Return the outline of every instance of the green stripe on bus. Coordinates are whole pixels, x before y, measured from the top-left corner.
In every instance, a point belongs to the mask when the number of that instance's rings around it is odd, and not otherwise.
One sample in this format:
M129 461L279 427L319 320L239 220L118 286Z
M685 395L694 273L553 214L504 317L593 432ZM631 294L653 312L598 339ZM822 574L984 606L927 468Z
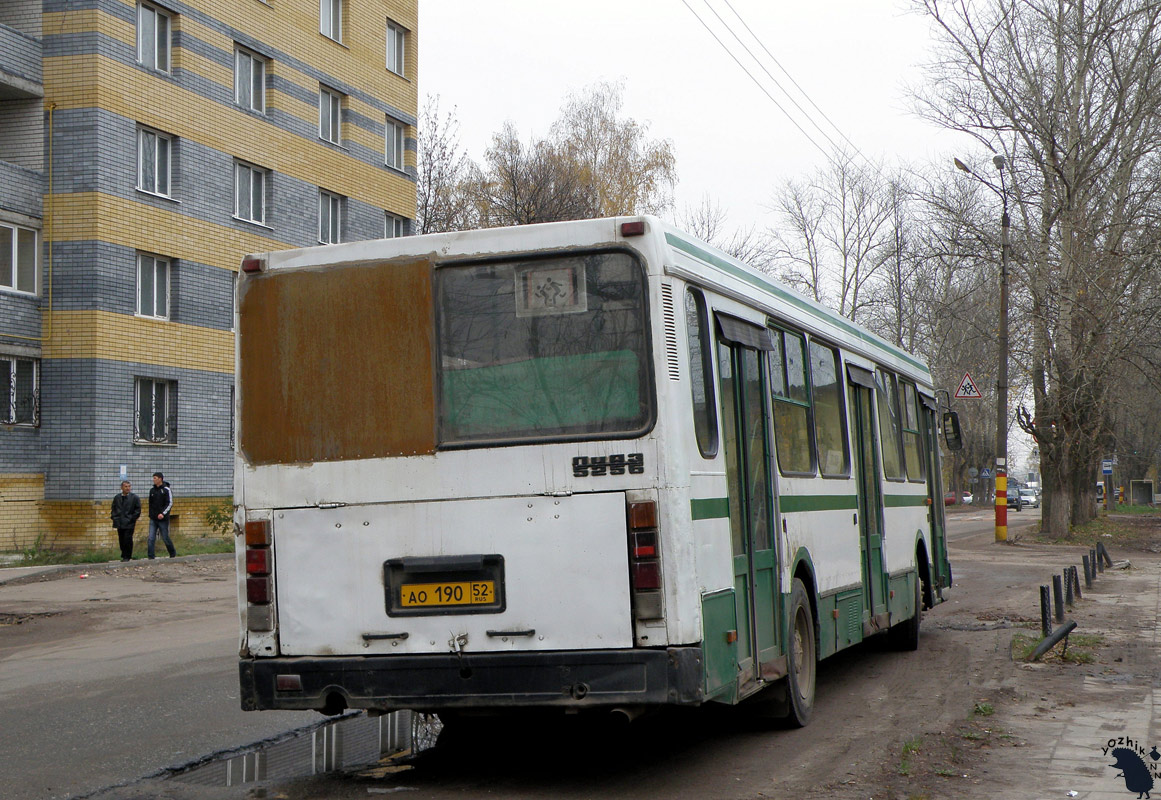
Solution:
M928 367L905 352L894 347L885 341L856 327L849 321L824 309L814 306L804 299L787 291L783 288L758 277L676 235L666 232L666 239L669 244L707 264L716 267L733 276L771 293L817 319L823 320L837 326L849 334L874 347L892 354L919 370L924 375L931 377Z
M905 507L926 506L929 498L925 495L884 495L884 507Z
M707 498L703 499L691 499L691 514L693 520L724 518L729 518L729 507L728 498Z
M841 510L857 509L857 495L809 495L807 496L780 496L779 501L779 507L782 513Z

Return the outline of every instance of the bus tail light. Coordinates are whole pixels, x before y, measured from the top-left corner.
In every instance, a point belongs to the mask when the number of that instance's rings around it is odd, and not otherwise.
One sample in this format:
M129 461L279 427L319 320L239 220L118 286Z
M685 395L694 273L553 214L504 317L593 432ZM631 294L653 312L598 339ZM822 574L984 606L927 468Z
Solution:
M663 580L660 557L657 504L653 501L629 502L627 508L630 564L630 575L635 619L640 620L660 619L663 615Z
M271 549L272 539L271 524L269 520L246 521L244 530L246 550L245 551L247 611L247 626L250 631L263 632L273 630L273 589L272 568L273 554Z

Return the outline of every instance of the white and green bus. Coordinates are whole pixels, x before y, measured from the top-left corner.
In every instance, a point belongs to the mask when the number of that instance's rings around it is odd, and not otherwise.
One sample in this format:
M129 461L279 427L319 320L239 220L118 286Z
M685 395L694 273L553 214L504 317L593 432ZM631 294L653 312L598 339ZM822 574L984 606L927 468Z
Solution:
M906 649L918 645L921 609L941 601L950 583L939 461L940 425L930 371L920 360L727 255L652 217L631 217L420 236L259 254L244 260L237 295L237 523L243 708L438 712L440 716L531 708L638 712L661 706L751 702L804 725L811 715L818 661L879 633Z

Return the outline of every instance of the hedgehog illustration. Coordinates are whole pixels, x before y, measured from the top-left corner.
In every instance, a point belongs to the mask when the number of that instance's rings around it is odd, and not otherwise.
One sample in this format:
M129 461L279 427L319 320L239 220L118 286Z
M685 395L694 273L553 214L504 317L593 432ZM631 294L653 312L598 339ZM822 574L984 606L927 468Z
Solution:
M1150 792L1153 788L1154 782L1147 766L1137 753L1127 748L1122 747L1111 750L1115 763L1108 766L1122 770L1116 777L1124 778L1127 791L1138 793L1138 798L1150 798Z

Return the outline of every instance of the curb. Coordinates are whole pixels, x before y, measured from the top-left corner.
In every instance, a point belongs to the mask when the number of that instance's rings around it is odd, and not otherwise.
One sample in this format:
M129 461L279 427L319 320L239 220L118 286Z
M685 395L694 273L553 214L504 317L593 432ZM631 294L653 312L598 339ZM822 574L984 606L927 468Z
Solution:
M75 564L48 565L36 567L16 567L0 568L0 586L13 585L30 582L50 575L73 572L77 573L96 570L114 570L147 564L149 559L142 558L126 562L116 561ZM167 557L160 557L155 560L158 566L163 563L172 562L178 563L220 560L236 558L234 553L210 553L176 557L171 559Z

